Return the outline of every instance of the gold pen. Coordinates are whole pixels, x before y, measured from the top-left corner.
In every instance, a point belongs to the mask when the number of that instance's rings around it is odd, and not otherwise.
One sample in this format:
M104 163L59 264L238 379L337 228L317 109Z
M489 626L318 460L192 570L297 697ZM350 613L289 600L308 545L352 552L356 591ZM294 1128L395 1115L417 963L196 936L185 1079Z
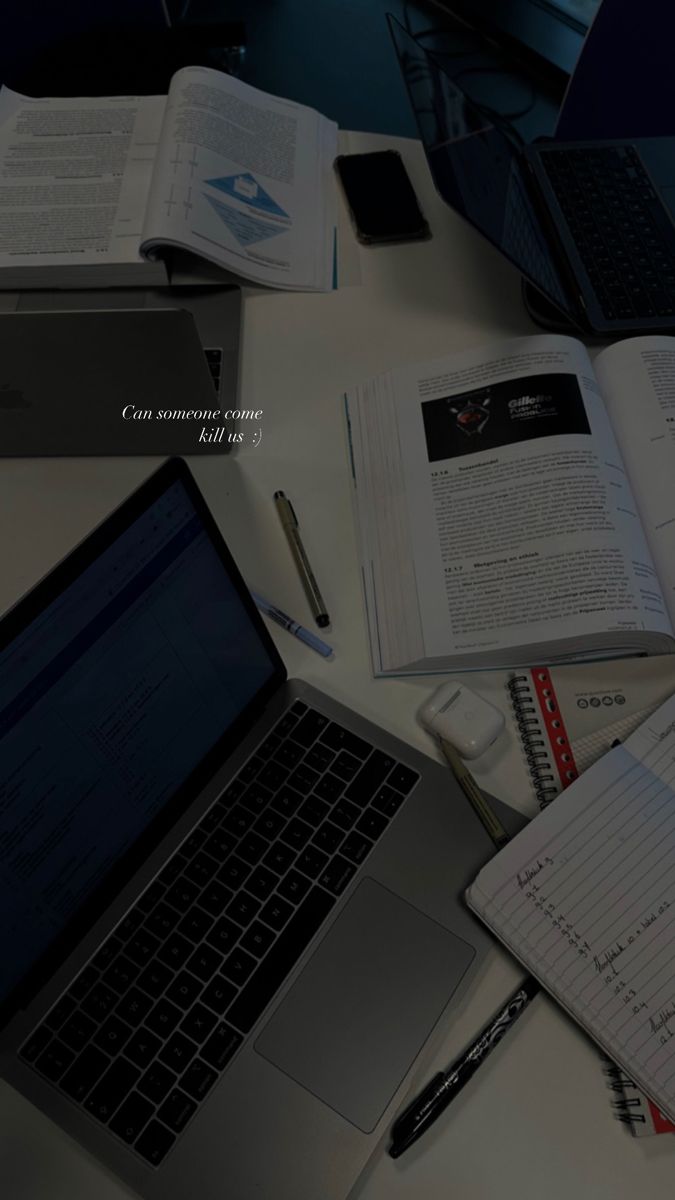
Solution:
M456 779L490 837L497 848L501 848L511 839L496 815L492 810L478 785L458 753L451 744L443 739L439 738L441 749Z
M298 522L293 507L283 491L279 490L274 493L274 501L285 534L313 615L318 626L325 629L330 623L326 606L311 567L299 533Z

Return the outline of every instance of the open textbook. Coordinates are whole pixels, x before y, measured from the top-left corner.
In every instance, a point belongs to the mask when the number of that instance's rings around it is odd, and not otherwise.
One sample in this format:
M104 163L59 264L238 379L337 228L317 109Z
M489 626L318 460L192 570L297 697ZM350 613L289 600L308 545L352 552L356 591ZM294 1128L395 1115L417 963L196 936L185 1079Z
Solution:
M675 338L649 337L627 340L601 352L592 364L583 344L569 337L539 335L507 342L381 375L345 397L362 573L374 671L379 675L530 665L675 650Z
M0 91L0 287L86 287L168 282L170 267L163 261L172 249L198 255L235 276L271 287L304 290L328 290L332 287L335 243L335 191L332 167L337 145L337 126L310 108L263 93L220 71L189 66L174 74L167 97L114 97L79 99L31 99L3 87Z

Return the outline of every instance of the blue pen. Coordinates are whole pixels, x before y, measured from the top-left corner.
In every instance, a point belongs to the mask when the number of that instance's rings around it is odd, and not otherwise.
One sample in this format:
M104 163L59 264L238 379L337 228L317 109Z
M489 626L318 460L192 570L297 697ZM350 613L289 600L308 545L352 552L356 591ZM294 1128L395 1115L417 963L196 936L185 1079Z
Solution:
M309 630L301 625L269 601L256 592L251 590L251 594L258 609L278 624L325 658L331 657L333 653L333 648Z

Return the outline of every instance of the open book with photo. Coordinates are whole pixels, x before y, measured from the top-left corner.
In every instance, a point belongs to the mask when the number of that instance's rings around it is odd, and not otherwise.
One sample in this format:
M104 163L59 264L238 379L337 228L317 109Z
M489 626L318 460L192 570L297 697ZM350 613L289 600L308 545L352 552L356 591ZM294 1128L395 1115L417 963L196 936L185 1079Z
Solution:
M675 651L675 505L671 483L675 469L675 339L664 337L633 338L602 351L592 364L584 345L572 338L538 334L381 375L345 397L362 576L374 671L379 675L518 666Z
M167 96L72 99L29 98L0 88L0 288L99 287L168 283L171 278L171 253L177 251L196 256L237 278L272 287L299 290L329 290L333 286L335 241L335 187L332 168L337 146L337 126L310 108L259 91L224 73L203 67L185 67L174 74ZM195 282L222 282L223 276L203 266Z

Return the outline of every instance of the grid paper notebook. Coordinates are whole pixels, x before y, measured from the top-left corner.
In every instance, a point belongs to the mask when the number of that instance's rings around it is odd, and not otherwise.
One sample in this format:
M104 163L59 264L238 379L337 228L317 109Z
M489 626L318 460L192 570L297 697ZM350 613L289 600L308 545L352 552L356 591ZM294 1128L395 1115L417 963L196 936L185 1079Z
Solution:
M544 986L671 1119L675 1119L675 698L669 699L625 742L594 764L484 868L466 894L470 906Z

